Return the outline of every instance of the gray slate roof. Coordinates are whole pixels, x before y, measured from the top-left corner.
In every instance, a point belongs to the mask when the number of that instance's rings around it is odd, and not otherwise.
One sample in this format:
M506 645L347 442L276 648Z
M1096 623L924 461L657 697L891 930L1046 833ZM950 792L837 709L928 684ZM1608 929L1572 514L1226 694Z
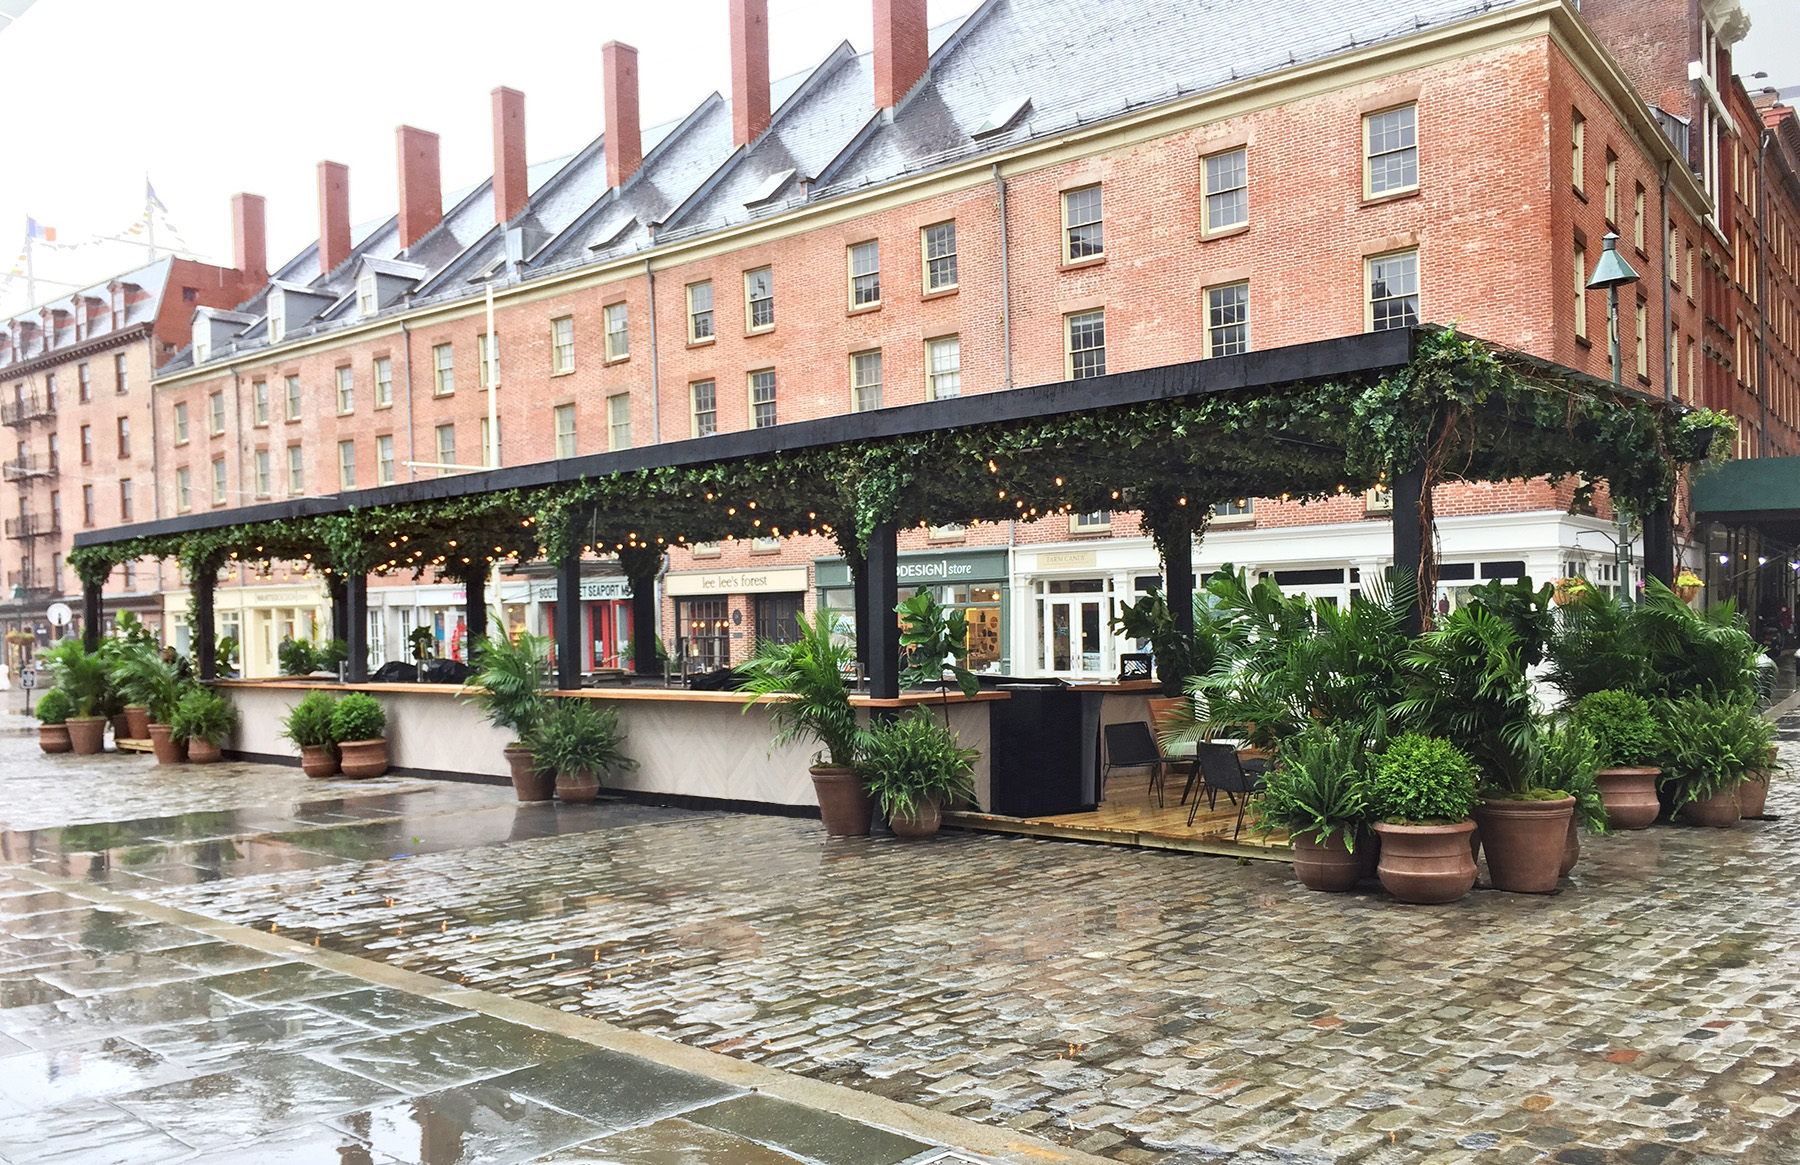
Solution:
M76 342L75 317L80 310L79 300L99 300L102 309L91 315L92 328L84 327L80 337L82 342L138 326L157 319L168 282L173 260L165 257L153 263L127 271L35 306L28 311L18 313L0 322L0 377L5 377L7 367L34 359L47 353L51 338L46 335L41 312L64 313L65 325L55 337L55 346L62 347ZM115 328L111 317L109 287L115 282L128 287L124 315ZM16 362L12 360L11 334L23 324L31 325Z

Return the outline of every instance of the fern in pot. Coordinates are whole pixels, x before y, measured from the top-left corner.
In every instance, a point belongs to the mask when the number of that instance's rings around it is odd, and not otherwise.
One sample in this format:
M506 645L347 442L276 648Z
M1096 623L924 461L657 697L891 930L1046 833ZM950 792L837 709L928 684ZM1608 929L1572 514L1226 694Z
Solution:
M519 801L549 800L554 786L551 777L534 769L527 737L545 714L549 700L546 690L550 678L549 637L522 631L510 638L502 633L484 638L475 654L478 671L467 680L461 695L473 701L491 724L513 735L504 752Z
M530 747L533 768L554 779L557 798L569 802L592 802L598 795L601 775L635 770L639 765L622 750L626 734L620 729L617 710L587 697L553 697L545 713L529 728L524 742Z
M125 702L127 719L134 720L141 715L144 719L144 728L159 764L179 763L187 759L187 750L172 730L172 722L186 689L176 665L167 661L152 644L126 647L115 659L111 669L112 680Z
M1340 893L1354 888L1362 874L1364 864L1355 847L1370 840L1365 834L1370 821L1369 766L1361 732L1347 726L1318 724L1287 739L1276 762L1265 775L1263 787L1252 804L1258 818L1251 828L1256 834L1286 833L1294 847L1293 866L1298 880L1310 889Z
M289 712L283 721L282 736L300 748L303 772L310 778L321 779L332 777L339 772L338 752L332 734L332 720L337 701L326 691L316 690L307 693Z
M215 763L222 757L222 745L236 726L236 711L223 696L208 687L195 686L183 695L175 708L170 725L172 737L185 745L189 761L196 763Z
M381 776L387 771L389 762L385 736L386 716L381 704L366 692L351 692L337 702L331 716L331 736L339 751L341 769L345 776L353 778L369 778Z
M961 747L955 731L921 706L905 716L876 720L863 735L859 768L864 785L877 802L897 837L916 839L932 837L940 829L942 808L973 799L973 765L980 751Z
M834 616L822 608L811 619L799 618L799 636L791 643L761 642L755 655L735 670L746 680L742 689L749 697L743 712L759 706L766 709L773 731L771 750L795 742L816 742L820 747L809 768L824 827L830 836L866 836L870 830L871 802L856 767L860 729L845 673L854 671L854 648L834 640Z

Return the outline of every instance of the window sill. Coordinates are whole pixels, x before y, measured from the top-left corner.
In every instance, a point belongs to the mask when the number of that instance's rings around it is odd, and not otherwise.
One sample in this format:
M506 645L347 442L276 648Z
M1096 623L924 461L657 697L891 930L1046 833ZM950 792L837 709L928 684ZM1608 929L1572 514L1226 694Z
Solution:
M283 422L290 425L301 423L301 417L289 417Z
M1060 271L1067 272L1105 265L1109 257L1106 253L1097 255L1089 256L1074 260L1064 259L1059 266Z
M1215 515L1211 518L1209 525L1213 527L1222 526L1253 526L1257 517L1253 514Z
M1077 530L1071 528L1070 537L1074 539L1109 537L1113 531L1109 524L1105 527L1087 527Z
M849 307L846 312L847 317L880 311L883 305L883 301L879 300L873 302Z
M747 337L758 336L770 334L775 331L776 325L771 324L764 326L755 328L747 329L744 334Z
M184 447L190 444L189 440L184 439L182 440L178 440L174 442L175 447Z
M1203 231L1200 237L1200 242L1204 243L1217 241L1235 237L1247 233L1250 228L1250 224L1246 222L1232 227L1223 228L1215 231Z
M1585 350L1592 348L1593 343L1590 337L1583 335L1577 335L1575 339L1576 344Z
M689 339L686 344L687 348L692 349L705 347L715 345L717 338L715 333L715 335L700 339Z
M927 301L944 298L955 295L960 291L960 284L956 284L945 287L923 292L921 296L921 301Z
M1572 195L1582 203L1587 205L1589 198L1585 191L1582 187L1572 185Z
M570 376L574 375L575 369L573 368L550 372L550 377L553 379Z
M608 367L620 364L628 363L631 358L629 352L623 355L604 358L601 366ZM552 375L566 375L572 373L574 369L570 369L568 373L554 374Z
M1361 201L1361 207L1371 207L1418 197L1422 194L1422 187L1415 186L1402 190L1390 191L1375 195L1369 195L1365 194Z
M379 404L372 406L374 411L382 411L391 410L393 406L391 400L390 402Z

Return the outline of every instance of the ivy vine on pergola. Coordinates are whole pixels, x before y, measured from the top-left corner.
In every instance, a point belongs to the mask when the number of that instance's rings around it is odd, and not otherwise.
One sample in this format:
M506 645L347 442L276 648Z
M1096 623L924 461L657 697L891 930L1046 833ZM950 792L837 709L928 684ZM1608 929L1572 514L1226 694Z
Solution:
M1669 503L1684 467L1706 456L1715 433L1735 427L1729 416L1684 407L1442 329L1375 334L522 466L78 534L70 560L86 587L88 636L99 635L101 584L117 564L142 557L179 558L196 595L195 645L203 676L213 675L212 592L226 562L306 561L331 576L355 678L362 678L367 575L432 571L465 583L471 637L486 631L485 579L493 562L553 562L563 596L577 595L584 555L615 554L633 586L637 626L654 624L653 581L669 546L743 538L816 534L835 539L857 582L859 644L877 697L897 695L896 529L921 523L984 522L1099 510L1137 510L1164 559L1170 607L1179 621L1191 616L1191 547L1216 503L1251 496L1311 499L1383 485L1392 491L1396 565L1418 574L1422 626L1436 582L1430 486L1446 481L1579 476L1578 506L1604 481L1614 502L1644 519L1650 572L1673 580ZM577 685L578 603L558 603L559 683ZM638 671L656 671L653 636L636 637Z

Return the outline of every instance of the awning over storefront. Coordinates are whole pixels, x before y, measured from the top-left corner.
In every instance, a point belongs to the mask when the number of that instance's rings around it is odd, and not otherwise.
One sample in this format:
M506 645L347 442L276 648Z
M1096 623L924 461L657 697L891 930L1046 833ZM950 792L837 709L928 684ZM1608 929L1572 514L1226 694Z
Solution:
M1790 544L1800 544L1800 457L1734 460L1697 474L1692 489L1692 508L1697 519L1755 529L1767 537Z

